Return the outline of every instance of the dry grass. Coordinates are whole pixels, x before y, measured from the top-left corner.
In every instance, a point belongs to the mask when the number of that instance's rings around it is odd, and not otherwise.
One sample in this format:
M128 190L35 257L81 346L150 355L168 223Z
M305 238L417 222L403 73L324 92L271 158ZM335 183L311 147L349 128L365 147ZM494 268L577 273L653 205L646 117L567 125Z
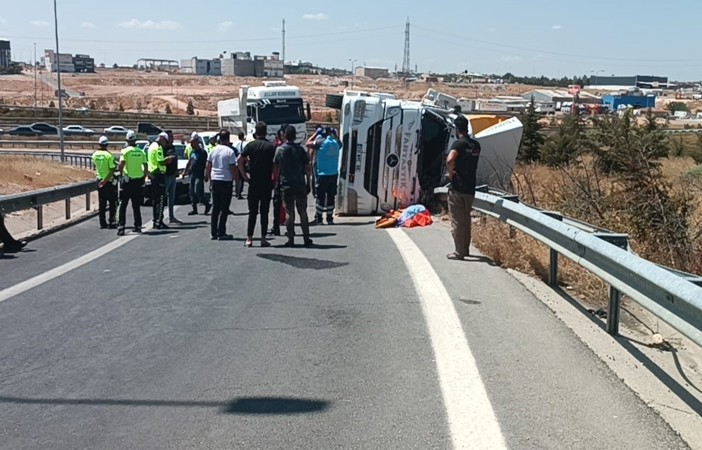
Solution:
M564 214L616 232L630 233L630 226L625 217L617 213L616 205L602 201L600 214L591 214L586 217L579 213L587 210L583 199L589 198L593 200L604 199L616 188L615 180L604 177L590 183L600 189L603 196L590 192L586 193L574 191L568 177L582 176L582 173L567 173L539 165L518 165L512 179L514 191L523 202L548 210L560 211ZM474 223L474 244L485 254L501 266L536 276L544 281L548 280L549 252L546 246L507 225L490 218L483 217ZM607 286L598 278L564 257L559 258L559 285L574 292L580 299L587 299L587 303L600 307L606 304L608 296ZM691 180L687 174L697 166L691 158L672 158L662 162L662 173L676 190L683 190L693 196L695 208L692 217L691 231L702 230L702 180ZM631 240L632 249L644 257L661 259L660 249L651 249L652 242L638 242ZM688 269L700 273L702 268L694 264ZM670 265L670 261L656 261Z
M92 171L76 168L51 161L32 157L14 156L0 156L0 195L6 195L23 192L93 179L95 175Z

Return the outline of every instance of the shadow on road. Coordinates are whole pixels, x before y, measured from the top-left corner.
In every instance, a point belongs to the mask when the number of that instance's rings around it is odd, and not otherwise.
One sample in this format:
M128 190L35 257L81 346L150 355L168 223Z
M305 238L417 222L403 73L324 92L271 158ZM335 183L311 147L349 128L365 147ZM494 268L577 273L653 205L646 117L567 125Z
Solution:
M649 371L686 404L699 415L702 415L702 402L695 397L686 387L682 385L638 348L637 349L636 344L647 345L620 335L613 338ZM590 320L594 324L606 332L606 322L591 313L575 299L559 288L553 291L561 297ZM673 351L673 356L677 368L683 378L689 382L689 379L682 369L677 356L677 352ZM690 383L691 388L700 391L694 384Z
M287 255L273 254L259 254L255 255L263 259L281 263L300 269L325 270L347 266L350 263L344 262L339 262L309 258L296 257Z
M330 408L331 402L320 400L280 397L242 397L226 402L204 401L152 400L122 399L77 399L55 398L36 398L8 397L0 397L0 403L11 404L36 405L87 406L114 406L147 407L194 408L220 408L222 414L243 415L287 415L311 413L323 411Z

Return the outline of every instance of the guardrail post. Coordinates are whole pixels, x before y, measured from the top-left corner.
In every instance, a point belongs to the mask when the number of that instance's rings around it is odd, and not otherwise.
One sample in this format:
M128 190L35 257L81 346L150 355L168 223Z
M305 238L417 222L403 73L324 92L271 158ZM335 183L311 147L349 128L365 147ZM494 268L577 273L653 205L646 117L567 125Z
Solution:
M549 273L548 280L549 286L554 287L558 287L558 252L550 247L549 252ZM557 212L545 211L542 213L559 221L563 221L563 215Z
M37 230L42 230L43 228L43 206L39 205L35 207L35 209L37 213Z
M71 200L72 199L69 198L65 199L65 214L66 220L69 220L71 217Z
M620 316L621 292L610 285L609 290L609 299L607 315L607 330L610 335L617 336L619 328ZM604 233L597 233L593 233L593 235L611 244L619 247L625 250L629 249L628 234Z

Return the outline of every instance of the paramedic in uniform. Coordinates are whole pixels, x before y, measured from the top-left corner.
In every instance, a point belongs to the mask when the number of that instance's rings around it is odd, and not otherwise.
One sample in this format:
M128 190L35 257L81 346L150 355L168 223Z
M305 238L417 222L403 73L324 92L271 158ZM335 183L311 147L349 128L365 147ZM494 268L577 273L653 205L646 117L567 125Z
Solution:
M137 136L134 131L129 130L126 137L127 141L127 146L121 152L119 170L122 175L117 236L125 235L127 205L131 200L134 219L134 233L141 233L142 229L142 223L141 208L143 201L143 189L145 178L148 173L147 166L148 168L147 157L143 150L136 145Z
M115 216L117 205L117 187L113 178L116 167L114 156L106 149L109 143L107 136L101 136L99 139L99 149L93 153L91 158L96 170L98 182L99 220L101 229L116 228ZM106 215L108 208L109 203L109 222L106 220Z
M480 143L468 135L468 120L463 115L459 115L454 122L457 140L453 144L447 158L448 177L450 182L448 197L448 204L455 250L446 257L451 260L461 260L470 255L471 229L471 211L475 193L477 168L481 149Z
M324 132L323 139L318 139L315 143L313 147L315 166L316 202L316 211L314 224L321 224L323 219L323 215L326 215L326 221L329 225L333 224L334 220L333 216L337 191L338 173L340 146L335 129L327 127Z

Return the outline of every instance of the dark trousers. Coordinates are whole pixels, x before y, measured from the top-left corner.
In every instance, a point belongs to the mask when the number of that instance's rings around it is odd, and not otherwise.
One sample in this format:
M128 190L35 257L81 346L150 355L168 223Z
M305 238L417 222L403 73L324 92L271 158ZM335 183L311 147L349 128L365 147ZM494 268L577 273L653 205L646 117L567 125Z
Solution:
M212 201L211 224L211 235L215 237L226 235L226 225L233 192L233 181L225 181L213 180L211 186Z
M135 228L141 228L142 224L141 207L143 203L143 185L144 183L142 179L131 179L128 181L121 183L120 200L118 219L118 225L119 229L124 229L126 225L126 215L128 203L131 201Z
M190 195L193 211L197 211L197 206L199 202L207 206L209 203L205 197L204 184L204 179L200 177L193 177L191 174L190 183Z
M4 246L9 246L14 245L19 242L13 238L5 226L3 216L0 212L0 242L2 242Z
M117 207L117 186L109 181L103 186L98 188L99 217L100 227L106 227L115 223L115 215ZM109 211L109 223L106 217Z
M260 212L261 236L265 238L267 231L269 219L268 217L269 213L272 194L272 188L270 185L266 186L258 186L249 184L248 199L249 214L247 232L247 237L253 237L256 224L257 216Z
M326 213L327 221L332 220L335 206L335 197L337 193L337 189L338 175L326 175L316 177L316 212L315 216L318 221L321 221L324 214Z
M307 192L306 188L290 188L283 191L284 202L284 206L286 213L286 226L288 241L293 243L295 234L294 228L295 222L295 212L299 213L302 231L305 242L310 239L309 224L307 212Z
M151 183L153 215L153 220L154 226L159 226L163 224L164 216L164 209L166 202L166 192L165 175L162 173L152 173L150 176Z
M280 230L282 212L283 208L283 190L279 185L274 191L273 200L273 230Z

